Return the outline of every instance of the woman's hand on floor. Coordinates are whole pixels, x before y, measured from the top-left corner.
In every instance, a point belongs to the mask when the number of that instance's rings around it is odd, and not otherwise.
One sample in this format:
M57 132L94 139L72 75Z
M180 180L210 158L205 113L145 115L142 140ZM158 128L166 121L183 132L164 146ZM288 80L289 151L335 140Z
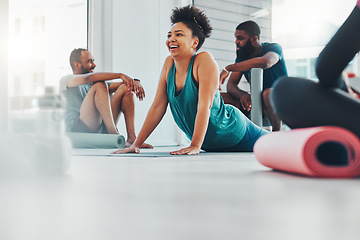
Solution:
M200 150L200 148L192 146L189 146L189 147L181 149L176 151L170 152L171 155L195 155L199 154Z
M136 147L132 145L129 147L128 147L121 149L115 151L110 154L116 154L131 153L138 153L136 154L140 153L140 148L138 147Z

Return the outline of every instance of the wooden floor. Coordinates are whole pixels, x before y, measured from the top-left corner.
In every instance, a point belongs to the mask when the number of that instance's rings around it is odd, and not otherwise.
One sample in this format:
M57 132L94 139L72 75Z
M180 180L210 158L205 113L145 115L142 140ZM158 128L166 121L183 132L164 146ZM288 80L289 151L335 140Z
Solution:
M325 179L316 179L275 172L259 164L252 153L203 153L197 156L170 157L164 154L175 148L158 147L138 156L107 156L108 150L75 150L69 170L65 176L4 179L0 180L0 240L96 240L211 240L215 239L228 240L236 239L251 240L323 240L360 240L360 179L335 180Z

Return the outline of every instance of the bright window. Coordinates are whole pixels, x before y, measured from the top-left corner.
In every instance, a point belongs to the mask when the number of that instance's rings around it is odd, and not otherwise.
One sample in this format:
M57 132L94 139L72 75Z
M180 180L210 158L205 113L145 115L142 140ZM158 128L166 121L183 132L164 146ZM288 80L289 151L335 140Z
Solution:
M88 4L86 0L9 0L9 86L10 110L25 110L33 107L31 100L44 93L46 86L53 86L57 91L59 79L64 75L72 72L69 63L69 57L70 53L74 48L83 47L87 47L87 14Z
M300 1L290 0L273 0L272 13L272 31L273 41L280 43L283 48L288 71L290 76L302 77L312 79L316 79L314 68L316 59L321 51L348 16L355 6L356 0L345 0L341 1L335 0L304 0ZM358 56L348 65L348 71L358 74Z

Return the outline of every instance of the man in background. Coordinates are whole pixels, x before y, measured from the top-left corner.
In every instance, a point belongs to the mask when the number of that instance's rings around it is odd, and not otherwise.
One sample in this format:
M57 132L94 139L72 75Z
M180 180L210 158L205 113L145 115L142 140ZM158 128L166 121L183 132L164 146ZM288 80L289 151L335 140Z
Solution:
M240 89L238 85L243 75L250 84L251 88L250 71L253 68L263 68L263 90L262 95L264 116L268 118L272 126L273 131L279 131L281 127L281 121L275 114L269 98L272 85L280 76L287 76L287 71L281 47L278 43L260 43L260 29L257 23L249 20L238 25L235 32L235 42L237 50L237 57L235 63L229 65L224 68L220 75L220 83L223 84L226 78L230 75L227 85L227 93L221 93L225 103L231 104L239 108L248 117L251 109L251 98L250 94Z
M60 80L60 92L66 97L67 101L65 123L66 131L71 132L120 134L116 126L122 112L124 114L127 136L126 146L131 145L136 139L134 123L134 93L141 102L145 96L145 92L139 80L133 79L122 73L114 73L108 72L94 73L95 65L93 55L86 49L79 48L72 51L70 57L70 63L73 73L65 76ZM121 82L107 82L107 80L121 79ZM151 145L145 144L141 147L152 147Z

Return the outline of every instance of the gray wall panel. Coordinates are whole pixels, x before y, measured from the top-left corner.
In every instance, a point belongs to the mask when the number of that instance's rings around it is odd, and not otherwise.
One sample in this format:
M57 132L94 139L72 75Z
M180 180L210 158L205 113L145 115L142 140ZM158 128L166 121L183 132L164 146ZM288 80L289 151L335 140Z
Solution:
M258 23L261 29L261 42L271 41L271 8L272 0L194 0L194 5L204 11L209 18L210 19L213 30L212 36L206 40L204 45L201 50L210 52L213 55L219 66L220 69L233 62L235 58L235 43L234 32L237 25L243 21L252 20ZM257 17L253 14L260 12L265 12L265 15Z

